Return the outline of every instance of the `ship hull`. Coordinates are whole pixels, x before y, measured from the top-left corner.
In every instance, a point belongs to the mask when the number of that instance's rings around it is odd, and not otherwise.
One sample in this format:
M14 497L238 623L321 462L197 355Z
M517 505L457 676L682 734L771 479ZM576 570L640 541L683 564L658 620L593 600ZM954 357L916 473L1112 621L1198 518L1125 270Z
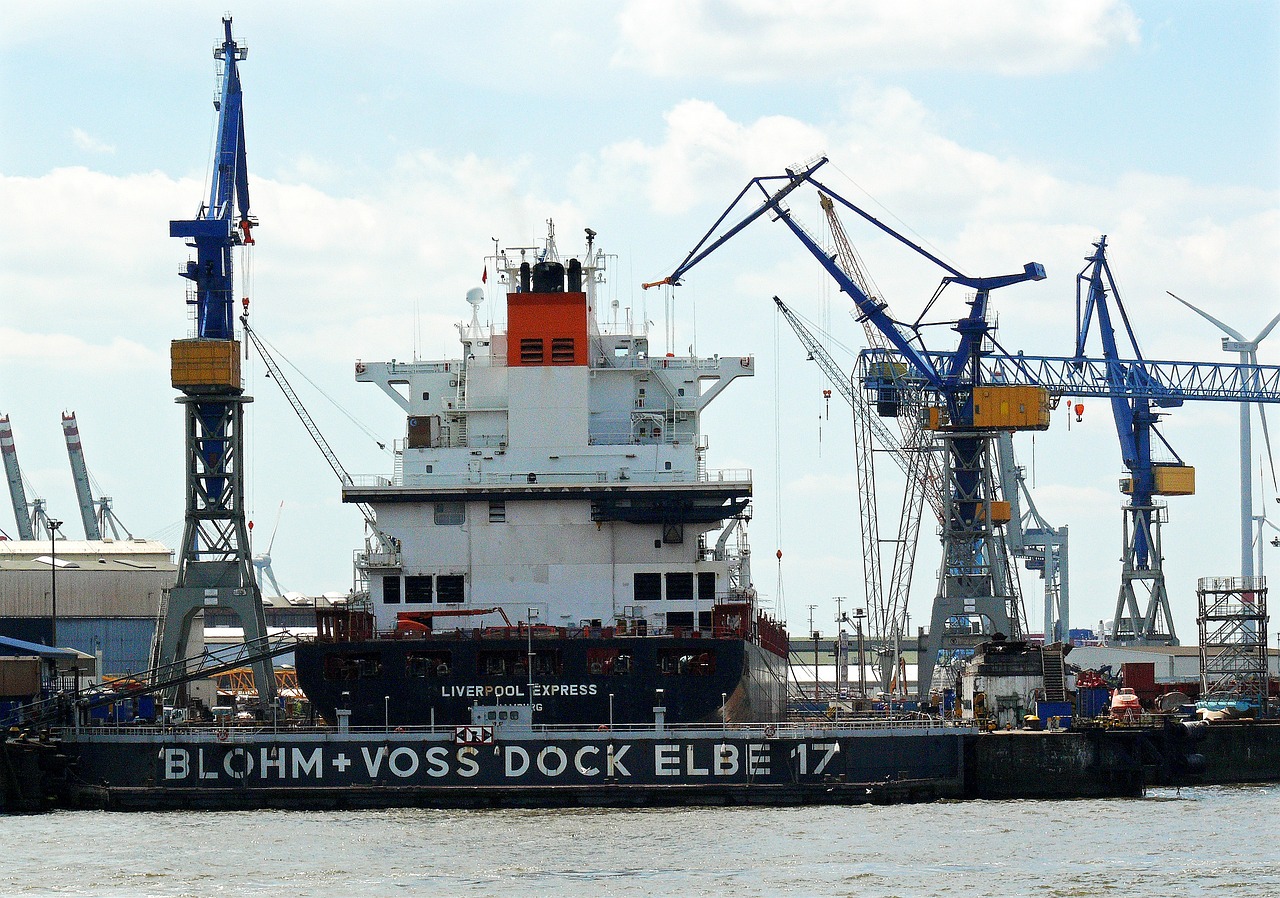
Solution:
M376 639L359 642L313 643L299 646L295 658L299 684L319 714L332 723L339 709L349 709L351 726L450 726L471 724L473 706L533 706L533 723L552 726L581 726L653 724L658 706L669 723L776 722L785 715L786 661L749 640L660 637L581 637L562 640L431 636L427 638ZM530 654L548 661L530 677L521 664Z

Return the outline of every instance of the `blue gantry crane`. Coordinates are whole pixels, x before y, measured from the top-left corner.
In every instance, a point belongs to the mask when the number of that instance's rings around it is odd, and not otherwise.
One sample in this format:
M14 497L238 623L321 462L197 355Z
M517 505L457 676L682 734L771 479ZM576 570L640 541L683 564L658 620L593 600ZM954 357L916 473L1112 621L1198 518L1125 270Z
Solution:
M919 662L920 691L927 694L936 662L970 650L975 643L996 633L1020 635L1020 622L1007 552L998 529L1010 520L1010 504L1000 498L994 472L992 440L1001 431L1048 428L1049 393L1037 385L1011 386L989 375L981 360L996 351L993 328L987 320L991 291L1046 276L1042 264L1031 262L1014 274L983 277L968 276L856 206L813 176L828 160L823 157L779 175L752 179L683 261L658 284L678 285L682 276L752 222L768 213L784 223L854 302L860 320L869 321L886 339L890 347L877 350L886 368L863 381L874 390L880 414L896 416L904 390L923 391L934 397L934 404L925 409L927 429L935 431L942 446L945 476L942 534L943 556L926 649ZM953 324L960 341L955 351L930 355L923 345L919 324L905 325L888 315L884 303L868 295L825 248L796 221L782 200L806 182L946 272L933 299L951 284L969 288L968 313ZM759 206L716 237L722 225L752 187L765 195Z
M1164 576L1160 526L1167 520L1167 508L1156 496L1193 495L1195 487L1194 467L1186 465L1156 428L1161 409L1181 407L1184 397L1154 380L1152 395L1135 396L1118 389L1109 397L1127 476L1120 481L1120 489L1130 497L1124 509L1124 550L1121 583L1112 625L1111 640L1133 644L1178 644ZM1117 385L1133 375L1144 376L1145 364L1129 314L1125 308L1106 257L1107 239L1104 234L1094 245L1094 252L1077 278L1077 329L1075 358L1085 360L1086 345L1095 323L1109 375ZM1122 323L1131 361L1123 361L1116 333L1116 314ZM1166 460L1156 461L1156 441L1166 449ZM1144 592L1146 601L1140 604L1138 592Z
M243 409L252 398L244 394L240 373L240 345L235 333L233 252L253 243L243 116L243 97L238 66L248 51L233 38L231 17L222 18L224 40L213 51L221 66L219 90L214 104L218 115L214 164L207 202L202 202L194 218L170 222L170 236L184 239L195 252L179 272L189 283L186 300L194 313L194 335L171 343L172 385L184 394L177 401L184 406L186 429L186 499L184 532L180 549L176 585L168 594L157 636L157 667L183 658L195 614L208 607L224 607L239 617L247 643L265 640L267 633L260 591L254 573L244 506ZM274 702L276 683L269 659L260 659L253 664L255 685L262 703Z
M1124 400L1131 422L1144 399L1160 407L1187 400L1280 402L1280 367L1085 357L1082 351L1070 357L1033 356L1001 347L987 318L991 290L1046 276L1042 265L1028 262L1020 273L990 277L967 276L870 215L813 177L826 160L824 156L779 175L753 178L672 273L655 284L677 285L688 271L755 220L767 214L784 223L854 302L860 318L872 322L890 345L864 351L858 360L862 387L872 392L882 413L896 414L897 400L907 389L933 396L936 404L925 408L926 426L942 440L946 475L946 504L942 530L943 556L927 639L919 663L920 690L927 694L937 662L947 662L993 631L1018 636L1006 547L995 529L1010 521L1012 510L995 489L993 441L998 433L1047 428L1050 406L1065 396ZM806 182L947 272L923 314L913 324L895 320L839 267L835 258L796 222L782 200ZM960 341L954 350L927 350L921 337L921 321L943 290L951 284L969 288L968 313L953 324ZM754 187L765 196L758 206L734 224L721 230L739 203Z

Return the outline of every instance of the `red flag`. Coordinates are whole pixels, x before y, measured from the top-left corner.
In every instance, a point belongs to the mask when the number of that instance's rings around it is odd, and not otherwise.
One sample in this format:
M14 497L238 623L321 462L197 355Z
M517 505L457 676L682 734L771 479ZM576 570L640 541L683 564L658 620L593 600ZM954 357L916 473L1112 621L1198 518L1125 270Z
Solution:
M487 284L487 264L486 264L483 271L482 276L482 283Z

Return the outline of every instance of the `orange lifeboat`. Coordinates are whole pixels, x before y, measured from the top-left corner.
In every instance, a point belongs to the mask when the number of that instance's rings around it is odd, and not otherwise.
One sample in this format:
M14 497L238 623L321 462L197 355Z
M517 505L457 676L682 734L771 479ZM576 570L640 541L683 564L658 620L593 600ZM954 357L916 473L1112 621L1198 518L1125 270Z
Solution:
M1113 691L1111 699L1111 716L1115 719L1119 720L1134 721L1141 715L1142 708L1133 688L1121 688Z

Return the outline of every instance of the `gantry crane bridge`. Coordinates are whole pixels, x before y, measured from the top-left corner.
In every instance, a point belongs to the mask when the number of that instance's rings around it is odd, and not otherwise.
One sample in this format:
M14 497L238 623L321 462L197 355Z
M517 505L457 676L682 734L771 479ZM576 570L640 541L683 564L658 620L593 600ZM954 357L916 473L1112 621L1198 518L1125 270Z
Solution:
M858 375L881 413L898 414L904 396L917 393L924 397L923 424L941 443L945 481L941 534L943 554L925 650L919 661L920 692L928 693L935 667L993 633L1021 636L1007 550L999 530L1012 519L1011 503L1000 498L993 449L999 433L1047 429L1051 404L1065 396L1120 397L1129 400L1201 400L1243 402L1280 402L1280 367L1104 358L1035 356L1007 350L997 342L988 314L991 291L1022 282L1043 280L1044 267L1031 261L1018 273L985 277L967 275L872 216L813 176L828 160L822 157L778 175L752 178L676 269L655 284L676 286L691 269L758 218L768 215L784 224L854 302L858 316L882 334L887 345L868 349L859 356ZM925 310L929 310L945 288L955 284L973 291L966 298L969 313L952 323L960 341L953 350L929 350L922 339L920 319L912 324L895 319L845 271L836 258L797 222L783 200L806 183L946 272ZM764 196L756 207L731 225L723 227L741 201L755 189Z

